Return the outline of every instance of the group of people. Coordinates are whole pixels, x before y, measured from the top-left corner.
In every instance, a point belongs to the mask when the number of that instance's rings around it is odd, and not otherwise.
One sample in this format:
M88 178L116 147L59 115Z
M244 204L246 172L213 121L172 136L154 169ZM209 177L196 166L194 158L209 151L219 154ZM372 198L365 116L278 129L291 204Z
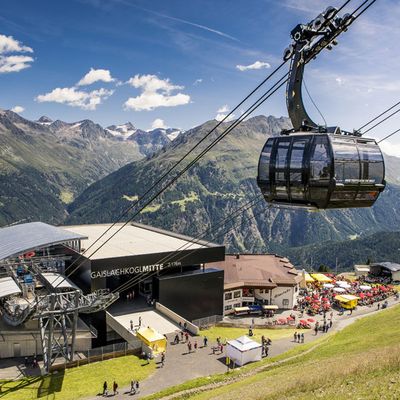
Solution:
M127 292L126 295L126 299L127 303L129 301L133 301L135 296L135 294L134 290Z
M294 335L294 342L299 343L304 343L304 333L299 333L295 332Z
M143 317L139 316L138 321L138 327L140 328L142 325L142 318ZM134 329L134 324L133 320L130 320L130 330L133 331Z
M103 396L107 396L109 395L108 390L108 385L106 380L103 384ZM112 387L113 393L113 395L119 394L118 393L118 385L114 379Z

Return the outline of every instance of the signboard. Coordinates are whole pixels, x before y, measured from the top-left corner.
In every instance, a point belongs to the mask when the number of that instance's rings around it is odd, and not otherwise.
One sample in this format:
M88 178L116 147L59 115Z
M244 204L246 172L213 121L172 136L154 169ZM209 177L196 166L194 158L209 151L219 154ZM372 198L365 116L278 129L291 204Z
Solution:
M105 270L97 271L91 271L91 278L93 279L98 278L102 278L115 276L126 275L138 274L152 272L160 271L168 268L180 266L183 264L177 261L171 263L146 265L127 267L117 268L113 268Z

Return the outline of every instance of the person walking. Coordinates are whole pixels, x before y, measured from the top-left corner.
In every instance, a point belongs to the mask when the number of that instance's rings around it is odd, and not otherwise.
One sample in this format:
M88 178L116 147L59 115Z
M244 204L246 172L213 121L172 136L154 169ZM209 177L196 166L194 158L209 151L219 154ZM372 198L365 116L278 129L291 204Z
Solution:
M185 342L187 343L189 340L189 336L187 332L185 332Z
M141 315L140 317L139 315L138 323L139 327L141 327L142 321Z
M178 344L179 342L179 337L177 333L174 338L174 344Z
M108 388L107 381L104 381L103 386L103 396L105 396L109 393L107 393L108 389L107 391Z
M130 329L132 332L134 327L133 324L133 320L130 320Z
M195 341L194 344L194 350L196 353L197 347L197 341Z
M294 342L297 342L297 332L295 332L294 335Z
M163 367L165 362L165 353L164 351L161 355L161 367Z
M314 331L315 329L315 335L319 334L318 333L319 326L318 325L318 321L315 325Z
M139 381L136 381L135 390L136 388L136 393L139 393L139 390L140 386Z
M118 394L117 388L118 390L118 385L115 380L113 383L113 389L114 395Z
M132 395L136 394L136 390L135 386L136 388L135 383L137 383L133 380L131 380L131 384L130 393Z
M329 322L329 328L332 328L333 323L332 318Z
M184 334L182 330L180 331L181 341L183 341Z
M203 346L206 347L207 347L208 339L206 335L203 339Z
M302 333L301 336L301 343L304 343L304 333Z
M188 353L191 353L192 347L192 345L190 341L188 341L187 344L188 349Z

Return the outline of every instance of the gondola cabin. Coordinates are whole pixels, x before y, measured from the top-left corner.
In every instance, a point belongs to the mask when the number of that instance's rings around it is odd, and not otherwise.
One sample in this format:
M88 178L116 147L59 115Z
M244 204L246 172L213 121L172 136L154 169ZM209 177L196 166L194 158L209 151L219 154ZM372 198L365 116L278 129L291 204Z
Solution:
M259 161L257 182L266 200L270 203L320 209L364 207L371 207L385 187L383 156L375 140L357 136L326 133L315 133L300 132L292 134L269 138L264 146Z

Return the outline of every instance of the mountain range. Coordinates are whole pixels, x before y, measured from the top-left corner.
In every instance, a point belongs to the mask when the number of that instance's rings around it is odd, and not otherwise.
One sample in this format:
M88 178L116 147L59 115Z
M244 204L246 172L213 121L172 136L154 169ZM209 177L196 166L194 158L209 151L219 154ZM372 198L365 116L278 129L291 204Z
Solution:
M136 200L144 193L190 149L218 123L214 119L187 131L156 129L146 132L129 123L104 128L89 120L69 123L44 117L35 122L29 121L10 111L0 111L0 170L0 221L3 225L27 219L44 221L55 224L78 224L116 221L121 213L132 205L134 214ZM271 208L262 200L256 182L257 166L260 150L268 137L279 134L281 130L291 128L288 118L257 116L243 122L153 202L146 207L134 220L196 237L207 231L206 239L225 244L229 252L272 252L292 255L296 262L306 265L309 254L328 254L327 248L332 248L331 243L342 242L337 251L349 249L360 240L381 231L397 231L400 224L400 158L385 156L387 187L374 206L368 209L331 210L311 213L305 210ZM228 124L221 124L199 148L198 152L225 129ZM235 218L230 218L236 209L257 198L255 203Z
M20 221L39 220L55 224L61 223L68 216L66 206L77 196L92 183L125 165L130 162L144 158L171 141L167 134L158 130L147 132L138 130L124 140L90 120L86 120L70 123L59 120L54 121L44 115L36 121L30 121L9 110L0 110L0 226Z
M138 221L196 237L207 230L211 231L206 238L226 245L229 252L276 252L285 254L289 248L334 241L345 241L383 231L396 231L400 225L400 189L399 182L400 158L386 157L386 170L387 188L372 208L360 209L330 210L317 212L301 210L270 208L264 201L260 201L232 221L220 223L245 203L260 195L256 182L257 166L260 150L268 137L290 127L288 118L258 116L243 122L183 176L134 219ZM215 125L217 121L209 121L182 134L174 141L152 156L127 165L90 186L67 208L70 212L67 223L89 223L114 221L128 206L132 205L150 186ZM214 139L227 125L223 125L211 135ZM225 233L230 226L234 228Z

